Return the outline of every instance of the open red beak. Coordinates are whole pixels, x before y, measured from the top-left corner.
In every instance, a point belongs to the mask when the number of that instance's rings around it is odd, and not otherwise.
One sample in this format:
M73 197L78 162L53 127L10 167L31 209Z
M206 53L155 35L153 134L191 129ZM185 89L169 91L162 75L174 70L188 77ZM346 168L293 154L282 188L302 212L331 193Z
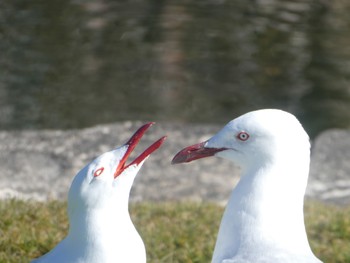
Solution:
M128 165L126 165L126 161L141 139L143 135L144 135L148 128L154 124L154 122L150 122L140 127L135 133L128 141L125 145L129 146L128 147L115 172L114 177L115 178L121 174L124 170L130 166L135 164L137 165L140 163L156 150L162 145L166 138L166 136L161 137L160 139L155 142L150 146L142 153Z
M172 161L172 164L176 164L190 162L194 160L211 156L215 155L216 153L227 149L225 148L208 148L204 145L208 142L206 141L201 143L190 146L183 149L175 155Z

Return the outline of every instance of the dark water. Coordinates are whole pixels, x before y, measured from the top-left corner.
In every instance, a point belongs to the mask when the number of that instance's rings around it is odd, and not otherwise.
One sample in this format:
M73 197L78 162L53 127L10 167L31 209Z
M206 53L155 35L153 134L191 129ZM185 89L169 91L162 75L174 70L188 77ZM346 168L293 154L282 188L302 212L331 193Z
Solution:
M312 136L327 128L350 127L350 1L344 0L325 1L313 0L284 1L280 0L203 0L199 1L133 0L122 1L108 0L85 1L49 0L1 0L0 8L0 129L79 128L101 123L129 120L163 120L191 122L225 122L244 112L265 107L276 107L290 111L297 115Z

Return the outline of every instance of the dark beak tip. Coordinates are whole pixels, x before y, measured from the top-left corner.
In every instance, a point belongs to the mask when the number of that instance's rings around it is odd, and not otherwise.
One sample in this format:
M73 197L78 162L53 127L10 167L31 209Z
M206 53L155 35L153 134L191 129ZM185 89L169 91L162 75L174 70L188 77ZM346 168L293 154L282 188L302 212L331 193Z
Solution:
M173 157L173 158L171 162L172 165L183 163L185 163L189 162L188 153L188 152L183 150L179 152Z
M176 157L174 157L171 162L171 165L175 165L180 163L182 162L180 162L176 159L174 158Z

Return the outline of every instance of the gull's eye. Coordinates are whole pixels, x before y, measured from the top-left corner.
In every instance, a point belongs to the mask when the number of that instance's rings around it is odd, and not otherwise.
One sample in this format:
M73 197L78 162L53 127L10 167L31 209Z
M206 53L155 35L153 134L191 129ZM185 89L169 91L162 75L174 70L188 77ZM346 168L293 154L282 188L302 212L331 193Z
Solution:
M239 132L236 137L238 137L236 138L242 141L245 141L249 139L250 136L249 135L247 132L241 131L243 132Z
M98 177L99 176L103 173L104 169L104 167L102 167L98 169L94 172L94 177Z

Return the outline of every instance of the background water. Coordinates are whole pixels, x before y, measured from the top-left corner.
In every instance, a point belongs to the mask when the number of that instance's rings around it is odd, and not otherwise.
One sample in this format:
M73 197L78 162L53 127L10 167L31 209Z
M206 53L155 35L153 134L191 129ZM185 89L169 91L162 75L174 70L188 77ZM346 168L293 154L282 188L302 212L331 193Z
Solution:
M279 107L297 115L312 136L329 127L350 127L350 1L346 0L229 0L203 0L199 1L179 0L83 0L1 0L0 8L0 129L80 128L97 124L125 120L165 120L187 122L217 122L224 123L244 112L265 107Z

